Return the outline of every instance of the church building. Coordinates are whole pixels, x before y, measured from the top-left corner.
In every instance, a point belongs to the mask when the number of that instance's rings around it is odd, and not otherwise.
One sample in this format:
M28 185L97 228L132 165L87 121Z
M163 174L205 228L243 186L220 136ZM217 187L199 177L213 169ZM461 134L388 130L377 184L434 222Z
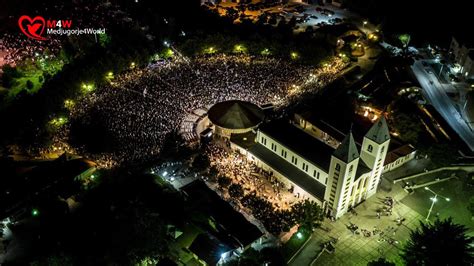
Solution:
M260 167L271 172L295 194L301 198L308 198L317 202L325 209L327 213L337 218L343 215L350 208L375 194L378 187L390 141L390 135L385 117L381 117L373 125L364 137L361 145L357 145L351 132L345 136L344 140L336 147L327 144L321 140L309 134L299 127L287 121L277 120L262 124L258 127L254 145L239 149L244 153Z

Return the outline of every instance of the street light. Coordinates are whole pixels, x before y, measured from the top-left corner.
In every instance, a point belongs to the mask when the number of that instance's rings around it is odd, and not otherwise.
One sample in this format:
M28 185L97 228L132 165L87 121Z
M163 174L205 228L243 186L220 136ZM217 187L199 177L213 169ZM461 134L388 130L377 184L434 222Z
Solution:
M302 239L303 236L301 232L298 232L296 235L298 239Z
M428 221L433 208L435 202L437 202L437 200L438 196L445 199L448 203L450 200L450 198L442 196L438 194L432 190L428 187L424 187L424 189L434 194L434 197L432 197L429 199L433 202L432 203L428 212L427 216L425 220Z
M294 52L290 52L292 53L290 54L292 59L295 60L299 57L298 53Z

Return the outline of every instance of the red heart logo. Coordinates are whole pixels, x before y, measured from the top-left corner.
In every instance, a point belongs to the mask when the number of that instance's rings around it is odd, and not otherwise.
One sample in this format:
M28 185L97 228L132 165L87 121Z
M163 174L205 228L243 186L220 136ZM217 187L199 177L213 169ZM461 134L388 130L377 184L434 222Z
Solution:
M18 23L19 26L22 32L28 37L37 40L45 40L47 39L41 36L43 34L45 27L45 20L42 16L38 16L32 19L28 16L24 15L19 18Z

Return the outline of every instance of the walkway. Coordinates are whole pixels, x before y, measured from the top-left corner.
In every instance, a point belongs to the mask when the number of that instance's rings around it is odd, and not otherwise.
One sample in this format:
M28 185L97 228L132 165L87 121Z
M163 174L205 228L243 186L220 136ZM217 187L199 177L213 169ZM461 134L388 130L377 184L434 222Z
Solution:
M326 220L321 227L327 230L318 229L314 232L312 240L292 262L290 265L366 265L368 262L382 257L400 264L399 259L400 249L402 245L409 237L410 230L418 226L419 220L424 218L421 215L400 202L408 194L399 186L395 186L391 192L380 191L374 196L355 208L357 215L350 214L348 213L335 222ZM382 216L380 220L376 216L376 211L384 206L383 201L387 196L393 197L396 203L393 208L393 214L390 216ZM317 260L314 260L322 248L322 244L332 239L330 238L337 238L338 240L335 246L335 251L332 255L324 251ZM361 234L354 234L346 227L351 223L357 225L359 230L364 229L372 232L375 228L384 234L378 233L367 238ZM402 225L397 225L396 218L401 217L406 218Z

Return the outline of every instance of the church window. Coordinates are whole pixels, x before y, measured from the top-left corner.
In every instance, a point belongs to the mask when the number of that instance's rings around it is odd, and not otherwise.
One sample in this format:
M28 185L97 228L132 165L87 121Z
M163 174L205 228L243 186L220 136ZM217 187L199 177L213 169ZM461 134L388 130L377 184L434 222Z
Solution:
M335 167L336 172L337 171L340 171L340 164L337 163Z
M384 151L385 146L382 146L381 151L381 152L385 152Z
M367 147L368 152L372 152L373 150L373 146L372 145L368 145L368 149Z
M349 169L349 172L352 172L353 168L353 165L351 165Z

